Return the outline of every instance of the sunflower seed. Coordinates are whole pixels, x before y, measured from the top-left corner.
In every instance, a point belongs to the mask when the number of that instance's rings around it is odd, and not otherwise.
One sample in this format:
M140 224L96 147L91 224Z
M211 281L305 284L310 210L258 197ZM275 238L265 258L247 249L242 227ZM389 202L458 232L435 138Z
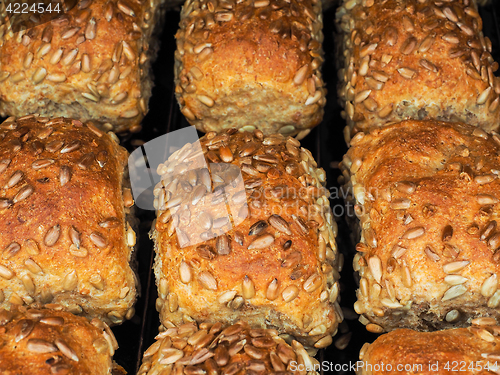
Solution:
M489 97L492 90L492 87L489 87L480 93L481 94L477 97L476 104L481 105L485 104L487 101Z
M492 274L492 275L487 278L486 278L481 287L481 294L486 297L490 297L496 292L498 285L498 279L496 274Z
M441 299L442 302L444 302L458 297L462 295L466 292L467 292L467 288L464 285L460 284L461 285L456 285L451 287L446 291Z
M86 248L82 247L78 247L74 244L71 244L68 250L70 254L76 257L80 258L84 258L88 256L88 251Z
M249 250L254 249L262 249L270 247L274 242L274 237L270 234L263 234L252 241L248 247Z
M127 15L131 17L135 17L136 16L133 10L125 1L121 0L119 0L116 4L117 8L122 12Z
M107 247L108 243L108 242L104 236L99 233L95 232L92 232L89 237L92 242L96 246L100 248L103 248Z
M76 150L80 148L81 144L81 142L77 140L71 142L60 150L60 154L69 153Z
M3 159L1 160L0 161L0 173L2 173L7 169L11 162L11 159Z
M414 50L417 44L417 40L415 37L411 36L403 43L400 49L400 52L405 55L407 55L411 54Z
M32 163L32 167L34 170L38 170L44 168L45 168L55 163L55 160L53 159L39 159L41 160L36 160L36 161Z
M39 265L31 259L27 259L24 263L27 269L34 274L41 275L43 274L43 272ZM2 276L1 274L0 276Z
M250 299L254 297L255 295L255 287L253 281L247 276L245 276L242 283L242 293L244 298L246 299Z
M71 168L68 166L64 165L60 167L59 177L60 185L63 186L70 181L72 175Z
M225 235L222 235L216 238L216 249L218 254L221 255L226 255L230 254L231 250L231 246L229 238Z
M494 204L498 203L498 198L495 197L487 194L479 194L476 196L477 202L481 205L487 205Z
M13 340L17 343L21 341L30 335L33 330L35 326L35 322L33 320L27 319L22 319L20 320L19 320L14 328L15 333L16 331L15 340Z
M304 82L307 77L309 71L309 67L307 63L306 65L305 65L298 69L294 77L293 81L296 86L300 85Z
M440 259L440 257L428 246L427 246L424 251L426 255L427 255L429 259L435 262L439 261Z
M85 170L89 168L92 164L94 160L95 157L93 152L91 152L86 154L81 157L77 164L80 169Z
M74 270L70 272L64 277L64 278L62 282L63 290L68 291L72 291L77 287L78 283L78 277L75 270Z
M374 278L376 282L380 284L382 276L382 266L380 258L378 256L374 255L368 259L368 266L372 275Z
M8 259L12 257L18 253L21 249L21 246L16 242L12 242L4 249L3 254L3 259Z
M318 289L323 283L323 280L320 274L316 273L312 275L303 283L303 288L306 292L311 293Z
M492 174L488 174L484 175L479 175L474 178L474 181L480 185L482 185L490 183L496 179L496 175Z
M159 362L160 365L167 365L175 363L179 360L184 357L184 352L181 350L173 348L163 348L162 351L163 357Z
M5 189L8 189L13 187L23 180L24 176L24 174L22 171L18 170L19 171L14 172L12 176L10 178L5 186Z
M469 280L468 279L462 276L458 275L447 275L444 280L448 285L459 285L464 283Z
M33 186L29 185L27 185L22 188L19 191L14 197L13 200L14 203L17 203L29 197L34 191L34 190Z
M109 217L99 223L99 226L103 228L117 228L119 225L120 227L120 222L117 217Z
M493 234L496 228L497 224L498 223L494 220L491 220L486 226L482 232L480 236L480 240L483 241L485 240Z
M411 205L411 201L408 199L403 198L401 199L396 199L390 202L390 208L391 208L395 210L402 210L410 208Z
M210 272L206 271L202 271L198 276L198 280L202 286L206 289L213 290L217 290L217 282L213 275Z
M248 234L249 236L258 235L264 231L268 227L268 223L266 221L262 220L256 222L251 226Z
M298 288L294 285L290 285L282 291L282 297L285 302L289 302L293 300L298 296L299 292L299 288ZM305 285L304 283L304 287L305 289Z
M217 255L215 251L211 246L207 245L201 245L196 248L197 252L200 257L207 260L211 260L215 258Z
M281 266L285 268L294 268L298 265L299 265L302 259L302 255L300 252L296 251L287 255Z
M289 225L287 221L280 216L275 214L270 216L268 220L269 224L277 230L284 233L288 235L292 235L292 233Z
M471 262L467 261L456 261L454 262L448 263L444 265L443 266L443 271L448 274L450 274L461 271L463 269Z
M397 69L398 73L403 77L410 80L414 78L416 75L417 74L416 71L406 67L402 67L402 68Z
M420 237L424 235L425 233L425 229L422 227L415 227L410 229L409 229L403 234L402 238L405 239L415 239Z
M54 343L61 352L64 355L68 358L74 361L78 362L80 360L79 359L75 351L69 347L69 346L66 342L59 338L57 338L54 342Z
M57 224L56 225L50 228L47 232L44 238L44 244L49 247L51 247L55 245L58 240L60 236L60 226L61 225Z
M58 351L57 347L51 343L47 341L40 339L29 339L26 345L26 349L31 352L34 353L48 353Z
M267 289L266 294L267 299L271 300L275 300L279 295L279 283L278 279L274 278L272 282L269 285Z
M495 250L500 247L500 232L497 232L494 234L489 238L487 243L489 248L490 247L493 250Z

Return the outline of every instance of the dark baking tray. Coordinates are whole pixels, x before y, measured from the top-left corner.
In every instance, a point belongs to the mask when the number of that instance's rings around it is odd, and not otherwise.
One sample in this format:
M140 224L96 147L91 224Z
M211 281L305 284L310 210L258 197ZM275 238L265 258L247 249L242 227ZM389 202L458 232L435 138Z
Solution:
M334 29L335 9L331 9L324 13L324 47L326 60L323 69L323 74L328 87L327 104L324 120L302 141L302 145L312 151L317 161L327 171L327 180L331 195L331 206L339 226L338 247L345 257L344 267L341 280L341 302L346 318L339 328L339 332L334 341L345 334L351 334L352 338L345 349L339 350L333 345L319 352L317 357L322 365L322 374L341 374L352 373L350 365L357 361L360 348L366 342L371 342L378 336L368 332L358 321L352 307L355 301L355 293L356 285L352 267L354 249L345 220L345 209L337 179L340 174L337 165L347 148L344 142L342 131L344 126L336 96L337 75L335 66ZM137 252L142 293L136 305L136 314L133 319L113 329L120 346L115 355L115 361L126 369L129 375L135 375L141 363L143 351L152 344L158 331L159 322L155 304L157 294L152 267L154 256L153 245L148 235L154 216L154 212L137 209L137 213L141 222L139 232L139 244ZM179 18L179 10L171 10L166 13L166 20L161 37L161 46L157 60L153 67L155 78L155 85L150 103L150 110L143 123L143 130L139 133L122 136L122 143L130 152L142 144L168 132L189 126L181 114L174 97L173 68L173 59L175 48L174 36L178 28ZM483 18L485 35L489 36L493 45L493 57L500 62L500 30L499 25L500 1L493 0L494 4L481 9L480 12Z

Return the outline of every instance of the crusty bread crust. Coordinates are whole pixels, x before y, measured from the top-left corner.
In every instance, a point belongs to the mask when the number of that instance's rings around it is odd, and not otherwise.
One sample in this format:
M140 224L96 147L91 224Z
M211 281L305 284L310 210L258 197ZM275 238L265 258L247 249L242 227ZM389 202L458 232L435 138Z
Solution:
M407 0L403 1L395 0L380 1L368 0L348 0L338 8L337 21L343 35L340 60L345 63L340 72L339 98L345 109L344 115L348 124L346 135L347 142L358 131L364 131L407 119L432 119L464 122L490 130L498 128L500 113L499 107L500 81L493 73L499 68L491 55L491 41L483 35L481 19L474 0L447 2Z
M127 161L127 151L118 145L116 136L106 134L91 125L65 118L49 119L31 115L20 119L10 118L0 125L0 182L4 187L0 193L0 307L37 302L44 303L59 303L72 312L90 317L98 317L111 324L121 323L124 319L132 317L138 288L136 276L130 265L135 244L135 234L132 228L133 219L130 215L131 198L122 194L124 174Z
M321 2L317 0L272 2L268 0L246 1L225 1L218 4L196 0L188 0L182 9L180 28L176 35L177 43L175 70L176 95L182 112L190 123L202 132L217 131L235 127L250 131L258 128L266 134L281 133L285 135L298 135L300 139L322 120L326 93L319 68L323 61L322 43L323 39L322 28Z
M101 124L107 123L108 130L121 131L130 130L139 131L141 121L148 109L148 104L153 84L150 70L151 60L155 57L157 47L151 37L162 15L161 0L138 2L123 0L81 0L73 9L52 21L19 33L6 32L3 28L0 34L0 115L23 116L30 113L39 113L44 116L77 118L83 121L91 120Z
M500 168L498 157L500 149L500 137L497 133L489 134L478 128L466 124L423 121L406 121L373 131L369 134L359 133L351 140L351 147L341 164L352 204L357 204L356 211L360 221L355 227L355 232L361 232L361 239L357 247L359 252L354 261L355 270L359 271L360 281L355 309L362 316L361 320L373 332L389 331L398 328L411 328L419 330L431 330L469 325L471 318L482 316L499 317L500 292L498 288L500 235L497 226L499 208Z
M246 192L242 197L231 185L233 180L226 181L227 202L240 202L228 212L225 205L212 205L220 198L224 201L221 179L226 178L222 169L216 170L214 164L210 167L214 184L214 193L206 194L203 169L190 173L179 173L176 177L166 174L155 190L157 200L174 206L166 212L160 209L152 235L156 245L155 275L159 293L157 307L161 315L161 322L168 328L194 320L199 322L231 324L241 319L245 320L254 328L270 327L291 335L306 344L319 348L329 345L343 316L337 301L340 260L336 250L335 238L337 230L324 189L325 173L316 164L309 151L302 148L297 140L279 135L264 138L262 132L250 133L232 129L219 134L209 133L200 140L207 163L228 163L221 166L236 166L241 168ZM158 170L185 170L196 150L188 146L170 157ZM176 233L194 242L205 236L217 237L180 248ZM193 234L195 228L204 228L208 232ZM248 218L241 214L248 209ZM228 227L232 221L238 225Z

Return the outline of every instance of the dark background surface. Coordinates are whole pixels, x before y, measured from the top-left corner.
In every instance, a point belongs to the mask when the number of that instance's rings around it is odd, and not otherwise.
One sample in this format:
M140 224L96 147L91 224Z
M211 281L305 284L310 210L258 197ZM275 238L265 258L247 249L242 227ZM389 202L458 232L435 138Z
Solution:
M360 348L366 342L371 342L378 336L367 331L358 321L352 307L355 301L355 292L356 286L352 268L352 259L354 255L354 245L350 242L349 231L345 222L343 201L340 196L337 180L340 173L336 166L347 149L344 142L342 130L345 124L341 118L336 96L337 73L335 66L334 41L334 31L335 9L331 9L324 13L324 47L326 60L323 69L323 74L328 90L326 112L323 122L316 128L301 142L303 146L311 150L319 165L323 167L327 173L327 186L332 193L331 206L339 226L338 247L345 257L344 267L341 280L341 301L346 318L339 328L339 332L334 339L334 343L345 334L352 335L349 345L342 351L333 346L319 352L317 358L325 364L323 374L344 374L350 371L335 371L335 364L344 366L357 361ZM137 304L135 317L121 326L112 328L120 345L115 355L116 362L124 367L130 375L135 375L140 363L144 350L152 344L158 331L159 321L155 306L157 295L154 275L151 269L154 255L153 244L148 235L154 215L151 211L138 210L138 215L141 221L139 243L137 254L139 262L139 276L142 286L142 294ZM179 11L167 11L166 20L161 37L161 47L154 67L155 85L149 106L150 110L143 123L143 130L137 134L122 136L122 144L130 151L146 142L166 133L189 125L180 113L173 94L173 68L175 45L175 36L179 21ZM493 57L500 62L500 35L497 18L500 14L500 1L493 0L495 4L482 9L485 35L489 36L493 45ZM331 367L333 371L327 370Z

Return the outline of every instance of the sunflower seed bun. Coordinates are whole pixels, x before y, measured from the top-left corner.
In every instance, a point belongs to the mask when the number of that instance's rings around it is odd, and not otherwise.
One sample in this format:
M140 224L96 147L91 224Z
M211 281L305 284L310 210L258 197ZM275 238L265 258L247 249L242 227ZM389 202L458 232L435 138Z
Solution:
M215 131L236 127L251 131L257 128L267 134L280 133L301 138L308 134L311 128L319 124L323 117L326 93L320 70L323 60L322 43L323 39L322 28L321 2L317 0L291 1L248 0L240 2L232 0L219 2L215 1L188 0L182 9L180 27L177 35L177 50L175 54L175 73L176 95L182 112L190 123L202 132Z
M187 323L178 328L171 328L159 334L156 341L144 354L143 363L137 375L150 375L162 373L197 374L276 374L306 374L305 370L298 370L318 366L318 361L310 357L302 345L295 340L290 347L275 330L251 329L246 322L241 321L226 328L221 323L211 324L201 323L199 329L195 323ZM317 371L311 371L307 374L318 375Z
M161 316L161 322L168 328L192 321L211 323L231 324L243 318L253 328L274 328L281 334L288 334L307 345L319 348L328 346L343 316L337 301L339 271L342 261L337 252L335 240L337 228L330 209L325 185L325 172L318 167L309 151L302 148L296 139L279 135L264 137L262 132L248 133L230 129L222 133L210 132L200 140L201 150L189 144L171 156L167 162L158 168L163 180L155 188L158 211L158 218L152 234L157 254L154 268L159 295L157 306ZM174 169L180 172L175 176L165 172ZM205 160L209 163L210 173L205 165ZM210 175L214 183L212 190Z
M439 374L449 374L455 372L463 372L469 374L475 374L498 373L500 356L499 347L500 341L499 337L500 329L495 320L491 318L477 318L472 321L472 327L452 329L433 332L419 332L407 329L399 329L381 336L371 344L365 344L361 350L359 366L356 372L359 375L373 375L393 373L404 374L420 374L424 375Z
M0 183L3 188L0 193L0 301L0 307L35 303L57 303L74 313L99 318L110 324L116 324L132 317L138 288L135 274L130 265L135 244L134 220L130 213L132 202L129 190L124 188L125 169L128 152L117 144L118 140L114 134L105 134L91 125L75 120L60 118L52 119L31 115L23 118L9 118L0 125Z
M423 121L406 121L373 131L369 134L359 133L351 140L351 147L341 164L352 204L356 204L355 211L360 220L353 231L362 235L353 264L361 277L355 307L367 329L373 332L389 331L398 328L410 328L423 331L455 327L467 326L472 318L483 316L499 317L500 292L498 288L500 235L497 224L499 211L500 171L499 155L500 136L496 133L488 134L483 130L466 124Z
M52 306L56 309L17 307L11 311L0 309L0 373L7 375L11 374L22 375L59 375L68 374L91 375L106 375L111 374L114 367L112 360L115 350L119 348L112 332L106 324L96 318L90 322L86 319L61 310L62 306Z
M358 131L368 131L386 124L407 119L434 119L448 121L459 121L483 127L490 130L498 127L500 112L499 108L500 80L493 74L499 67L491 55L491 41L482 33L482 23L474 0L462 0L453 2L421 1L413 0L399 1L350 0L344 2L337 11L337 21L343 35L342 58L344 65L340 72L339 98L345 109L345 117L347 121L346 142Z
M41 24L24 32L13 33L4 29L6 25L1 23L0 42L0 115L4 117L8 115L22 116L29 113L37 113L52 117L63 116L77 118L83 121L93 120L97 123L107 123L108 130L121 131L129 130L138 131L140 122L147 111L153 83L150 71L151 60L155 57L157 48L152 35L161 18L160 0L137 2L125 0L79 0L73 8L50 22Z

